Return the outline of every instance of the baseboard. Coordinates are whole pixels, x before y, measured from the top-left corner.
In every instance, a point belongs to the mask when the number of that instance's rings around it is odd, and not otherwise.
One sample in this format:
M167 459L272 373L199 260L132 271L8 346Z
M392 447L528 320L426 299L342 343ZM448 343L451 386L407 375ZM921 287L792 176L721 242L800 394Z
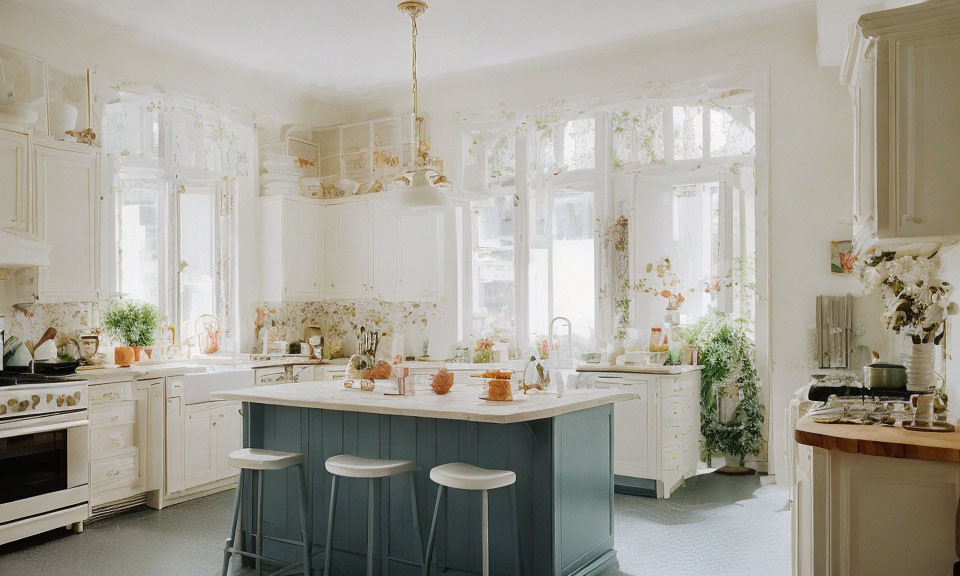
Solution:
M646 497L657 498L658 494L657 489L657 481L648 479L636 478L625 476L615 475L614 480L614 491L617 493L633 495Z

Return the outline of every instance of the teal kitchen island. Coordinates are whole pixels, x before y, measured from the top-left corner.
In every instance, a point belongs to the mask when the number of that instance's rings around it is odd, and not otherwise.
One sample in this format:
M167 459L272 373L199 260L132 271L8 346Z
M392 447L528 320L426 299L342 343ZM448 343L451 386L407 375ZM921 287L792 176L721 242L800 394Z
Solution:
M414 460L419 521L425 543L438 488L428 477L433 466L453 462L515 471L520 544L524 575L597 575L615 564L613 490L613 403L635 397L616 390L569 390L562 398L544 392L522 396L510 403L480 401L480 386L458 386L442 397L426 389L413 396L393 396L344 388L341 382L301 382L218 392L215 398L243 401L245 447L302 452L306 469L315 567L322 567L331 484L323 462L339 453L379 459ZM398 477L376 485L375 572L401 576L421 574L407 478ZM451 575L479 574L481 565L481 493L449 490L445 494L438 522L432 573ZM365 574L367 529L367 480L344 479L339 483L334 532L332 575ZM294 563L300 554L299 547L270 538L300 540L297 472L293 469L265 474L263 499L264 555ZM515 549L507 488L489 492L490 574L511 574ZM241 545L251 550L249 520L255 507L256 490L248 489L244 493ZM379 557L384 542L386 559Z

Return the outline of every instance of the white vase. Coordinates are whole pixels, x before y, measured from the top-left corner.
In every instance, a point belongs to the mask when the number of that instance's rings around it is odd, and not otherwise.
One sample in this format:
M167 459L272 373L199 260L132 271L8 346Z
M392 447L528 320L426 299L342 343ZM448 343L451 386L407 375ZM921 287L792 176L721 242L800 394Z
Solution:
M935 386L936 382L936 376L934 372L934 355L935 345L931 343L912 344L912 352L906 367L907 375L907 390L915 392L926 392Z

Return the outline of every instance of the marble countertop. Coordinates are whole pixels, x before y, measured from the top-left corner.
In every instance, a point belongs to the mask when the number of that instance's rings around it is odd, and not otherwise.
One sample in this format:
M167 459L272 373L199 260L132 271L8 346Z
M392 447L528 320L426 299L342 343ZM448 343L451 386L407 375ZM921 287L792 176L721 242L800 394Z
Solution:
M211 397L222 400L237 400L254 403L344 411L496 423L522 422L554 417L567 413L621 401L635 399L636 395L618 390L580 389L566 391L562 399L551 393L516 394L513 402L489 402L480 400L480 386L456 386L446 395L438 395L429 390L418 390L415 396L386 396L379 389L369 392L345 388L341 382L299 382L216 392Z
M899 423L895 426L816 423L808 414L798 421L795 433L795 439L798 443L824 449L886 457L953 462L960 462L960 432L927 432L904 430Z

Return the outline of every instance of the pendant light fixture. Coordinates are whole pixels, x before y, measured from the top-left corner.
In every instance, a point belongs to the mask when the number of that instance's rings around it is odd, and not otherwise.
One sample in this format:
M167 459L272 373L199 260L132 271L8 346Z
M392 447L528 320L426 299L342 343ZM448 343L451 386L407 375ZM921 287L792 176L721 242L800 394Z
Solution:
M417 18L427 10L427 3L421 0L407 0L398 4L398 10L411 18L412 28L412 73L413 109L418 146L416 157L406 174L397 179L403 185L395 194L395 202L398 207L419 212L429 212L440 211L450 207L450 200L439 186L450 187L451 183L443 173L443 161L429 156L430 145L425 139L423 133L423 118L419 115L418 100L417 59Z

